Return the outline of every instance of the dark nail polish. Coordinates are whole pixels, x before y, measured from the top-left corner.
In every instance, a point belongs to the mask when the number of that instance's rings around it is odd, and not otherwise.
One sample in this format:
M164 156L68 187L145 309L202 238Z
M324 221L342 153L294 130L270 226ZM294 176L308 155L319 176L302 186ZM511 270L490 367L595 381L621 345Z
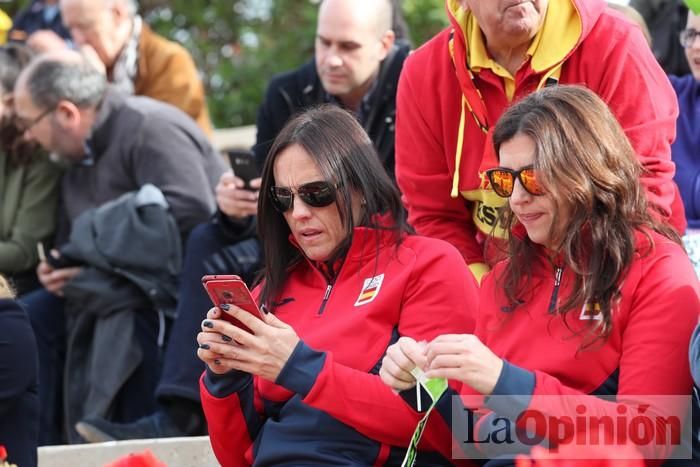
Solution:
M262 310L264 314L268 314L269 312L269 311L266 305L262 305L261 308L261 312Z
M228 304L223 304L219 305L219 307L221 310L228 311L230 310L230 305Z
M208 350L210 349L210 346L207 344L200 344L199 346L201 349Z
M222 340L225 342L231 342L232 340L232 338L226 335L222 335Z
M215 359L214 362L216 365L220 365L221 363L222 362L218 359Z
M203 326L209 328L213 328L213 326L214 326L212 322L208 320L206 320L203 322Z

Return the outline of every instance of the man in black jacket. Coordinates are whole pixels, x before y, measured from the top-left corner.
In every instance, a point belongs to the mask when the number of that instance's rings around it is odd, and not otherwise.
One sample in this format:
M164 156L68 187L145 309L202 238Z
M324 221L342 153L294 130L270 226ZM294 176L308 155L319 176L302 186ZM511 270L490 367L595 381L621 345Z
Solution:
M274 139L290 117L305 108L324 103L334 103L355 114L370 136L387 171L393 178L394 160L395 97L399 75L409 51L408 42L395 40L392 22L400 17L400 11L393 10L393 0L324 0L319 9L314 58L297 69L274 77L269 85L257 119L257 139L253 152L260 167L264 164L267 153ZM197 358L195 337L211 303L199 281L204 274L238 274L251 283L261 263L261 251L254 231L260 177L250 181L250 190L244 189L244 181L229 171L221 176L216 189L218 212L215 221L198 226L192 233L186 247L177 316L166 352L164 367L157 393L163 409L132 424L113 424L100 419L90 419L79 424L79 430L88 441L97 442L118 439L147 438L198 434L200 413L198 381L204 367Z

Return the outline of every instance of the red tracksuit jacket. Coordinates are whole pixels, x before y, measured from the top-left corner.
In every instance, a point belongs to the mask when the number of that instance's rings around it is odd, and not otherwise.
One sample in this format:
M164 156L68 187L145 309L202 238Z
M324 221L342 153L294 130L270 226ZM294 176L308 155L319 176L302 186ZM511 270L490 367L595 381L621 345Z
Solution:
M356 228L349 252L335 280L329 283L315 266L305 260L294 267L276 303L275 316L293 327L302 340L274 383L236 371L220 377L207 373L202 377L201 392L212 445L218 460L225 467L244 465L376 465L399 464L420 416L390 390L376 374L388 346L402 336L428 341L443 333L473 332L478 301L477 285L456 249L444 241L408 235L397 249L392 233ZM443 426L425 433L426 442L433 445L450 438L449 429ZM443 452L422 458L421 465L444 464L450 455L448 441ZM377 235L380 235L380 248L377 253Z

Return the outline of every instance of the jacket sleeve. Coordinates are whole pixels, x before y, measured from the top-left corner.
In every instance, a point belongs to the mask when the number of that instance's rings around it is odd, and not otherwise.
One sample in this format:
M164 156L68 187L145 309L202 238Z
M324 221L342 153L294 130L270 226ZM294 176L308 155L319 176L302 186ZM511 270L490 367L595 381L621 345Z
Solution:
M205 171L202 152L208 149L198 147L183 129L160 119L150 119L143 124L149 131L142 130L140 136L132 150L131 159L134 169L136 183L140 186L150 182L162 191L168 202L181 232L189 232L195 225L208 221L215 210L216 205L213 188ZM223 171L223 162L221 162L221 171Z
M137 93L171 104L189 115L208 136L212 136L212 128L207 106L203 85L194 62L188 51L181 46L158 36L144 25L141 39L147 42L142 46L146 49L139 51L145 55L139 59L139 68L146 67L139 71L145 76L137 81Z
M397 120L395 149L397 182L403 194L403 200L409 212L409 221L419 234L444 240L455 246L460 252L468 265L484 262L483 250L476 237L476 230L468 204L462 197L450 198L452 181L451 174L445 159L445 148L440 136L434 133L427 121L428 117L423 111L424 104L418 100L422 97L432 99L434 98L421 95L425 87L419 82L422 78L423 74L413 56L408 56L400 77L397 96ZM456 108L456 118L459 118L459 109Z
M652 206L661 211L662 217L669 218L672 213L672 205L677 192L672 179L676 168L671 160L671 144L674 139L678 114L677 98L668 79L656 60L639 29L630 27L613 27L607 32L601 27L590 34L595 36L584 40L584 47L597 50L587 50L596 63L585 64L592 70L586 84L606 102L621 124L644 168L641 178ZM677 231L683 232L685 227L684 214L674 212L672 220ZM620 21L605 14L601 21ZM601 44L610 44L601 57ZM606 66L599 65L606 62Z
M492 394L502 397L488 399L487 407L513 420L526 410L556 417L568 416L575 420L580 406L584 406L586 417L602 420L619 417L622 405L628 421L642 412L649 421L671 417L685 418L692 387L687 354L692 331L698 320L700 305L697 281L690 263L678 254L674 262L672 255L665 255L640 274L642 278L633 294L630 314L620 319L620 325L624 326L616 402L605 400L570 387L554 376L541 371L530 371L507 363ZM663 459L669 455L669 446L651 442L637 447L646 458ZM526 417L520 417L517 421L518 426L525 427ZM612 431L605 431L606 439L615 439ZM565 397L542 397L538 396L569 396ZM663 396L685 396L663 398ZM610 426L602 424L607 430Z
M53 233L56 226L57 207L59 194L59 182L61 174L59 167L50 162L47 155L41 154L38 159L27 168L28 173L21 187L21 193L17 193L18 201L16 208L16 214L9 237L0 240L0 271L7 273L15 273L28 270L35 266L38 261L36 248L37 242L48 239Z
M301 342L275 382L303 396L303 402L315 408L322 410L368 437L388 445L406 447L421 416L382 382L378 375L350 368L335 361L332 353L315 351ZM414 270L413 276L407 285L398 326L398 335L429 341L441 334L473 332L475 321L473 313L478 308L478 288L474 279L464 268L462 259L456 251L450 247L451 254L435 260L420 270ZM431 424L424 434L425 441L422 445L439 452L447 458L451 458L449 426L443 424ZM459 275L454 272L465 271Z
M237 371L232 371L223 375L219 375L206 371L200 379L200 391L203 409L207 420L209 436L213 451L222 467L232 467L247 466L251 464L253 441L263 423L262 404L256 402L257 394L255 389L254 378L249 374Z

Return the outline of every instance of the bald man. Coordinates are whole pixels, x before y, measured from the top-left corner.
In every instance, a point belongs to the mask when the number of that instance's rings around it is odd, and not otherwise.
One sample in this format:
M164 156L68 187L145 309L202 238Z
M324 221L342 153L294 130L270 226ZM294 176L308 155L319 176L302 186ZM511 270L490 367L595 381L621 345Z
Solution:
M314 58L299 68L273 77L269 85L257 119L257 142L253 149L258 161L262 163L273 140L290 116L307 107L322 103L335 103L355 113L373 141L385 167L393 179L394 167L394 140L395 100L398 78L409 49L408 44L396 42L392 25L392 5L390 0L324 0L320 5L317 25Z
M63 21L76 45L91 55L95 55L104 67L109 81L128 94L142 95L166 102L184 111L210 136L212 131L203 86L190 53L181 46L156 34L145 24L137 13L136 0L60 0L60 8Z
M319 10L314 59L297 69L272 78L259 113L257 143L253 149L261 167L271 144L290 116L309 106L331 102L354 112L372 139L388 172L393 175L395 97L399 74L409 51L408 44L397 44L392 27L392 0L323 0ZM221 178L217 187L218 214L215 221L198 226L191 233L186 246L177 313L166 352L162 376L156 393L162 409L150 416L129 424L118 424L95 418L78 423L78 431L90 442L203 434L198 429L203 421L199 400L198 380L203 366L190 345L182 342L194 342L202 321L211 303L199 281L204 274L237 274L251 283L261 265L261 250L255 233L254 216L257 210L259 178L252 181L253 191L243 189L243 181L227 171Z

